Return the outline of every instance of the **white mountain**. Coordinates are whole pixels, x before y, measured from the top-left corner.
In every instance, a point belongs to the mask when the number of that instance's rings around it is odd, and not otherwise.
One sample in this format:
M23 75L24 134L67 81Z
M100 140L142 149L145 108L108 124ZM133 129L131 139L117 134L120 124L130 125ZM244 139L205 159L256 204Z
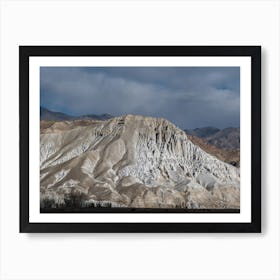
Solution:
M223 162L208 154L191 142L183 131L165 119L131 115L127 115L103 121L90 120L84 121L70 121L45 123L41 130L40 158L41 162L41 207L45 206L45 201L50 199L55 202L56 206L65 204L65 198L69 193L77 195L81 200L83 206L108 203L113 206L149 208L166 208L173 207L196 208L239 208L239 169L233 166Z

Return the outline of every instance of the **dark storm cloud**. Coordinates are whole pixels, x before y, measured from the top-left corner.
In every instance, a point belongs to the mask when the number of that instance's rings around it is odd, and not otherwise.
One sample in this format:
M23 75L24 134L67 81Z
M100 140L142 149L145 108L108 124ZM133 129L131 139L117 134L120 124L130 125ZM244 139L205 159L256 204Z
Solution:
M207 126L215 126L221 128L231 126L239 126L240 100L240 82L239 67L82 67L42 67L40 72L41 78L41 105L51 110L64 112L73 115L110 113L115 116L130 114L138 114L166 118L183 129Z

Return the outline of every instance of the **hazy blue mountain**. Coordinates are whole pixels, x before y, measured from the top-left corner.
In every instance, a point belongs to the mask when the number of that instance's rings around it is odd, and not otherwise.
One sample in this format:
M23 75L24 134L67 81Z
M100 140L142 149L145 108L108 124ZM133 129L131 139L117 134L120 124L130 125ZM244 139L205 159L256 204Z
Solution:
M211 135L206 139L208 143L216 146L220 148L233 150L236 149L240 149L240 128L228 127L230 128L226 128L212 135Z
M205 138L210 136L220 131L218 128L212 127L205 127L201 128L189 129L185 130L185 131L187 134L195 136L201 138Z
M215 146L219 148L230 150L236 150L240 149L240 128L230 127L224 129L220 129L213 127L205 127L201 128L191 129L184 130L187 134L201 138L207 143Z
M41 120L54 121L61 121L83 119L90 119L101 120L105 120L109 119L114 117L113 116L108 114L104 114L100 115L92 114L78 116L74 116L59 112L55 112L47 109L43 107L40 107L40 118Z
M55 112L47 109L43 107L40 107L40 118L41 120L56 121L73 120L74 118L75 117L59 112Z
M109 114L102 114L100 115L91 114L87 115L82 115L77 118L82 119L90 119L105 120L113 118L115 116L113 116Z

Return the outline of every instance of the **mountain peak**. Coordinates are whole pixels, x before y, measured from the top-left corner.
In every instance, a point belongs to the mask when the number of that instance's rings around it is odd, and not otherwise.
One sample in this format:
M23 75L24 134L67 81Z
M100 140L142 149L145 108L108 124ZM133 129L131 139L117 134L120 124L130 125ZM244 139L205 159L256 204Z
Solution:
M117 205L124 205L128 207L166 207L211 208L216 203L228 207L237 207L240 198L236 194L239 184L239 169L227 164L208 154L190 141L184 132L167 120L162 118L155 118L129 114L103 121L94 121L85 126L77 126L68 130L64 130L59 133L47 133L41 134L41 189L50 196L58 197L57 199L63 200L63 193L74 189L84 194L86 202L91 201L109 201ZM221 194L214 196L215 203L210 200L214 193L225 190L224 197L229 196L228 200L220 199ZM232 197L229 190L235 192Z
M57 121L76 120L83 119L88 120L92 119L97 120L104 120L108 119L113 118L113 116L109 114L102 114L100 115L92 114L77 116L70 115L60 112L58 112L52 111L42 106L40 106L40 120L53 121Z

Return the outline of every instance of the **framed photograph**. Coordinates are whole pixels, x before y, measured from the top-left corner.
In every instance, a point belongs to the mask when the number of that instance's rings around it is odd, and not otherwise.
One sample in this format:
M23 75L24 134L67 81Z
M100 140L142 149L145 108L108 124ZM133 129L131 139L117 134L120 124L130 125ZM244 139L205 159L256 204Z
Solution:
M20 106L20 232L261 232L261 46L19 46Z

